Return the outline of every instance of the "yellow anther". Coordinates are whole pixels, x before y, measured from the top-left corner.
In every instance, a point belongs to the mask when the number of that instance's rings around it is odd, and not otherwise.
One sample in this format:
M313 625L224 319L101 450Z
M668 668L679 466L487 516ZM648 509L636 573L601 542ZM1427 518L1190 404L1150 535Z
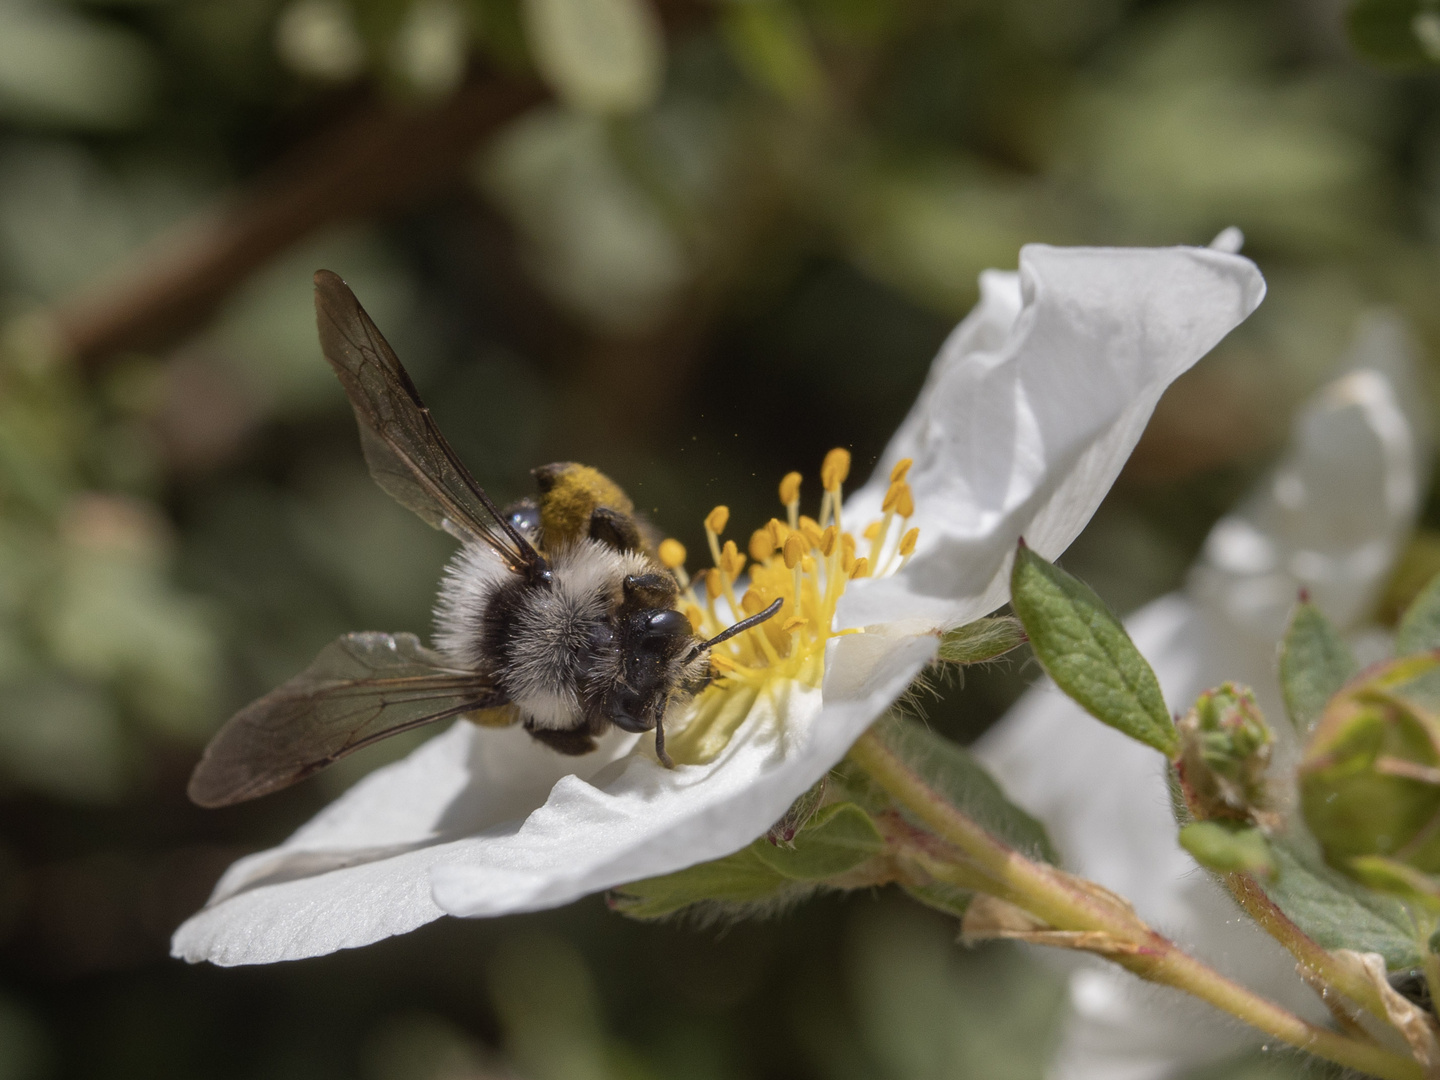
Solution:
M794 569L800 562L805 552L805 542L799 534L791 534L783 544L783 558L787 569Z
M751 559L758 563L763 562L773 554L777 546L769 529L760 529L753 533L748 546L748 551Z
M733 540L727 540L722 549L721 556L720 569L733 580L738 577L745 564L745 556L740 554L736 545Z
M918 539L919 531L918 527L913 527L906 532L902 537L898 549L899 556L905 557L910 555L914 552Z
M800 565L803 573L810 575L815 574L816 564L812 557L808 555L802 556Z
M882 502L882 511L886 513L893 511L896 507L898 498L906 485L903 481L891 482Z
M660 543L657 553L662 564L665 568L673 570L683 566L686 560L687 553L684 545L672 538L667 538Z
M827 558L834 552L837 542L838 530L834 525L830 525L824 531L821 536L819 546L822 553Z
M857 545L854 537L847 532L840 535L840 539L843 555L853 558Z
M851 463L851 455L849 451L843 448L834 448L827 454L822 465L821 473L822 485L826 491L836 491L847 478Z
M909 485L902 481L899 486L900 490L895 503L894 508L902 519L907 519L913 516L915 508L913 493Z
M705 520L705 527L712 533L718 536L723 533L729 519L729 508L723 505L715 507L707 516Z
M793 471L786 474L779 485L779 495L781 503L787 507L798 502L802 475L798 472Z
M877 520L867 525L863 531L863 538L869 541L873 541L878 534L881 526L881 522Z
M692 628L692 632L699 634L704 620L704 613L697 605L689 604L682 610L689 622Z
M789 526L773 517L767 524L766 529L769 533L775 549L782 549L791 532Z
M805 617L793 616L783 624L781 628L783 633L788 633L794 630L800 629L807 625L808 621Z
M723 594L723 586L720 571L713 567L706 570L705 575L705 584L707 596L712 600L717 599Z
M799 530L811 548L820 546L822 534L819 524L813 519L807 516L801 515L799 519Z
M904 458L897 462L891 471L889 479L892 484L905 480L909 471L913 464L913 459L909 458Z
M863 578L869 576L869 562L868 558L862 556L856 560L854 565L850 574L851 579Z
M712 666L724 673L734 671L737 665L734 660L723 653L712 650L710 654L710 659Z
M755 615L764 610L775 599L766 590L751 587L741 599L740 604L743 613L747 616Z

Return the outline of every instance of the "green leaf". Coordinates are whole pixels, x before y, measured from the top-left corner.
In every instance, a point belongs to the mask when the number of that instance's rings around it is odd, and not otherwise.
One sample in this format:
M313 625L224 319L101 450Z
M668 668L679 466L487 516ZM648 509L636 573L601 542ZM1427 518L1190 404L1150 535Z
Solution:
M942 639L937 658L943 661L961 664L974 664L996 659L1027 641L1021 622L1012 616L982 618L947 632Z
M641 919L658 918L697 903L709 902L735 906L782 900L803 893L815 884L855 868L883 850L885 844L869 815L858 806L847 802L823 806L795 836L792 845L776 845L764 835L732 855L673 873L628 884L611 894L611 907L624 914Z
M1349 867L1353 876L1372 889L1398 896L1433 913L1440 913L1440 881L1400 861L1378 855L1367 855L1349 859Z
M796 835L792 845L775 844L764 836L753 843L752 848L761 861L788 879L804 881L819 881L845 873L884 849L884 841L869 815L854 803L838 803L821 808Z
M1022 545L1017 551L1011 582L1012 604L1030 638L1032 647L1046 672L1064 692L1101 721L1173 758L1178 749L1177 735L1155 675L1118 620L1090 588Z
M1293 835L1271 839L1270 848L1277 873L1262 884L1267 894L1300 929L1327 949L1345 949L1382 954L1390 970L1403 970L1421 965L1419 929L1402 901L1371 891L1326 866L1309 837Z
M1328 701L1360 667L1337 630L1312 602L1302 601L1296 608L1281 646L1279 665L1280 680L1287 713L1293 725L1302 733L1308 732L1319 719Z
M1425 651L1440 649L1440 574L1436 574L1421 591L1402 616L1398 627L1395 645L1395 656L1402 657Z
M999 785L967 750L929 730L920 723L892 713L877 722L870 732L933 789L995 836L1029 857L1055 863L1057 856L1042 824L1009 801Z
M1375 64L1393 69L1412 70L1440 63L1440 11L1428 0L1357 0L1348 11L1346 26L1351 43L1358 53Z
M1255 873L1268 877L1274 872L1274 865L1265 836L1259 829L1251 826L1234 827L1217 821L1199 821L1186 825L1179 832L1179 843L1204 867L1220 873L1239 872Z
M932 882L925 885L917 886L907 885L903 887L904 891L917 901L945 914L959 918L963 918L974 895L973 892L944 882Z

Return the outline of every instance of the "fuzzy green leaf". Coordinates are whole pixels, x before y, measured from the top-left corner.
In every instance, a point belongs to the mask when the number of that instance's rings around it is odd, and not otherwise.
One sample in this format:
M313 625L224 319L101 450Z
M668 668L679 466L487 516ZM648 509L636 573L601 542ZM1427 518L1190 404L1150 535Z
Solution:
M1436 574L1421 591L1402 616L1398 627L1395 645L1395 656L1400 657L1440 648L1440 574Z
M924 885L909 885L903 886L904 891L914 899L933 909L958 918L963 918L974 895L974 892L943 882L931 882Z
M1036 655L1051 678L1068 695L1099 720L1173 758L1179 746L1175 728L1153 671L1132 643L1122 624L1089 587L1023 546L1017 552L1011 582L1012 604L1026 631Z
M1376 893L1326 867L1308 837L1289 836L1270 839L1270 850L1277 870L1272 878L1261 883L1269 896L1305 933L1326 948L1381 953L1391 971L1419 967L1421 933L1403 903L1396 899Z
M1027 641L1021 622L1012 616L999 616L979 619L947 632L942 639L937 656L939 660L961 664L974 664L996 659Z
M611 907L624 914L640 919L659 918L694 904L708 902L734 906L781 900L793 894L801 894L814 884L849 871L884 849L884 842L869 815L854 803L837 803L823 807L795 834L793 845L774 844L764 835L735 854L669 874L625 885L611 894Z
M1264 834L1255 827L1232 827L1217 821L1201 821L1188 824L1179 831L1179 843L1204 867L1220 873L1241 871L1269 876L1273 873L1274 863Z
M1301 602L1296 608L1281 646L1279 665L1280 680L1287 713L1293 725L1302 733L1308 732L1319 719L1328 701L1360 667L1337 630L1313 603Z
M880 720L870 731L934 790L992 834L1029 857L1054 863L1058 858L1042 824L1009 801L999 785L966 749L932 732L922 724L891 713Z

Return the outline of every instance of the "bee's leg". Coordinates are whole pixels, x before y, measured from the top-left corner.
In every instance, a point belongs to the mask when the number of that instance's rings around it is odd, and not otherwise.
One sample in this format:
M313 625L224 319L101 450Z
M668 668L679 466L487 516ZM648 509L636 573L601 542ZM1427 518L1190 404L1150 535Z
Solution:
M655 749L657 757L662 765L668 769L672 769L676 766L665 750L665 736L663 720L657 720L655 727Z
M534 728L527 726L527 730L530 735L559 753L571 756L578 756L593 752L597 745L593 737L586 730L561 730Z

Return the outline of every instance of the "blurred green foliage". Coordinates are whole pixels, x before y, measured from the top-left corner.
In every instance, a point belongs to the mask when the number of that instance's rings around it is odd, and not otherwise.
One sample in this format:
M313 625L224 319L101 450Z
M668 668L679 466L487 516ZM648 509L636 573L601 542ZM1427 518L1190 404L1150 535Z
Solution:
M1176 584L1208 527L1283 434L1289 409L1334 369L1362 312L1380 303L1406 314L1433 356L1440 341L1440 86L1426 65L1431 8L1418 0L1361 0L1348 17L1360 60L1333 3L1201 0L509 0L0 0L0 1078L170 1076L425 1078L567 1077L1039 1078L1066 1006L1058 977L1008 949L959 952L938 915L888 898L819 899L785 920L718 932L629 924L591 900L560 913L489 923L446 922L362 953L262 971L189 970L165 959L165 938L235 855L278 840L352 779L425 737L393 740L272 801L211 815L184 804L184 778L205 738L233 708L299 670L334 634L359 628L423 632L448 542L390 503L366 478L346 405L315 348L308 275L319 265L344 273L397 348L466 461L502 501L528 491L527 469L552 459L584 459L613 473L660 526L698 550L702 514L724 501L742 524L771 515L777 478L847 444L862 475L909 404L942 337L975 299L978 270L1014 266L1021 243L1200 243L1237 224L1272 285L1262 310L1167 396L1126 475L1065 563L1122 612ZM53 313L85 305L94 283L145 280L167 228L203 246L199 216L255 179L368 101L421 116L470 79L523 80L535 71L555 95L464 152L467 169L400 208L309 232L231 290L202 329L164 347L72 363ZM1013 701L1035 667L1013 660L968 675L927 707L936 730L969 738Z

